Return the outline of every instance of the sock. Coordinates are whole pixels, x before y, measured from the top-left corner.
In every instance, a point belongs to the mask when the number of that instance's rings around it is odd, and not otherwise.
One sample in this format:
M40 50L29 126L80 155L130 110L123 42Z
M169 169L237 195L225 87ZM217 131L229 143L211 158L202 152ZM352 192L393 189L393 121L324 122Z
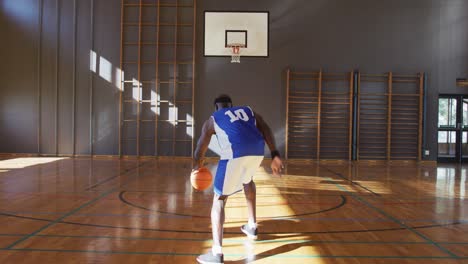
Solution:
M222 248L221 246L217 246L213 245L212 248L212 252L214 255L221 254L222 254Z
M256 229L257 227L257 223L254 222L250 220L249 219L248 224L249 228Z

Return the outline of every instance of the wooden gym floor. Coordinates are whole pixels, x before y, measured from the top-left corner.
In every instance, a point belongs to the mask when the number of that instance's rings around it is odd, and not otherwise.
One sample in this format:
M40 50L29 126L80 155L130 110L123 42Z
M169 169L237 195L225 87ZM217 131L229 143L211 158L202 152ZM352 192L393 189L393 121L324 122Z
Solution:
M284 178L271 177L261 168L256 176L258 194L259 240L252 242L241 234L239 227L246 222L246 211L243 193L236 194L228 200L224 248L225 263L468 263L468 204L466 199L468 166L450 165L418 165L414 163L312 163L289 163ZM191 160L171 159L133 159L39 158L16 158L0 160L0 263L194 263L197 255L209 249L211 245L210 223L209 219L212 191L200 192L193 191L188 180Z

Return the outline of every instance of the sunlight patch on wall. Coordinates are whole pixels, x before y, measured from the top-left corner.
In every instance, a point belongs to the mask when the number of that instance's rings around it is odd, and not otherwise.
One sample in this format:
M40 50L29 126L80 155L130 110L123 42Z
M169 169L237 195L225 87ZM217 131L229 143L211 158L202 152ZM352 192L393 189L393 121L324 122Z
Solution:
M97 72L97 56L96 52L91 50L90 53L90 70L95 73Z
M194 134L193 136L193 118L190 114L186 114L187 125L186 130L186 134L192 138L193 138Z
M151 111L157 115L160 115L160 107L156 103L160 101L160 95L158 94L153 90L151 92L151 100L152 102L151 107Z
M107 60L101 56L100 58L99 69L99 75L105 80L111 83L112 81L112 64Z
M168 122L173 125L175 126L177 124L178 116L178 109L173 103L169 102L169 120Z
M132 98L136 101L140 101L140 99L142 91L142 85L137 79L133 78L132 81Z
M109 60L99 55L94 51L90 49L90 70L95 73L108 82L114 85L116 88L122 92L124 91L124 86L123 81L126 80L124 71L121 69L113 66ZM131 85L131 95L133 100L140 102L143 96L143 84L136 78L132 78ZM167 122L174 126L176 126L179 122L179 109L172 102L168 102L168 115ZM151 111L160 117L161 113L161 109L157 102L161 101L161 96L153 90L151 90ZM194 119L192 115L185 113L186 133L190 138L194 138L194 131L193 129ZM209 149L218 154L220 153L220 149L216 139L214 137L209 146Z
M124 76L124 72L119 68L114 66L109 60L104 57L100 56L94 51L90 49L90 61L89 66L91 71L97 74L102 78L123 92L123 84L120 82L125 79Z
M121 82L125 79L124 77L124 73L121 69L116 67L115 72L114 78L114 82L113 84L121 91L123 91L124 86L123 85Z

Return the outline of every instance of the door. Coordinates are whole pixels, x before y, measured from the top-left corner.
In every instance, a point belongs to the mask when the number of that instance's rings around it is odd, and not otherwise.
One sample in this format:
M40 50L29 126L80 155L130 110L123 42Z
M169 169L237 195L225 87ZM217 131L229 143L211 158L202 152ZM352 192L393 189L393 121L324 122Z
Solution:
M439 97L438 142L438 162L461 162L468 161L468 96L456 95L442 95Z

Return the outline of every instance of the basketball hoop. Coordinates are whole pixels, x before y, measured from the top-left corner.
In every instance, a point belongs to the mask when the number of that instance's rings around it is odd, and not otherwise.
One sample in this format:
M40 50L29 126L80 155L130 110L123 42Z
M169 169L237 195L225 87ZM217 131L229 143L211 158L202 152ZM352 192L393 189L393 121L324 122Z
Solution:
M240 53L242 47L243 48L246 46L243 44L233 43L235 44L229 44L227 47L232 49L231 54L231 63L240 63L240 59L241 55Z

